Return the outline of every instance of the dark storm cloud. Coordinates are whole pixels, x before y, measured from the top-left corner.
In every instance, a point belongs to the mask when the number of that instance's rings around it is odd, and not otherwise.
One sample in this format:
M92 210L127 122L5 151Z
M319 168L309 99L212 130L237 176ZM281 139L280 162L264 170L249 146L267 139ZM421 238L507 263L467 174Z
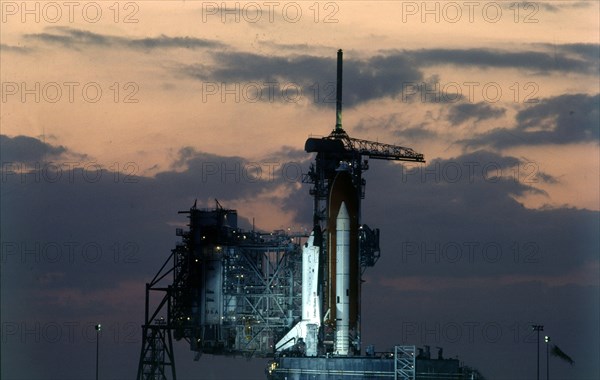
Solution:
M335 104L336 63L334 59L307 55L296 55L289 57L269 56L240 52L215 53L215 59L220 64L216 67L208 67L204 65L194 65L184 66L179 69L185 74L203 82L213 81L227 83L238 82L274 83L278 90L290 84L301 88L304 95L318 104ZM395 97L401 93L406 83L417 83L422 81L422 74L408 58L398 55L379 55L362 60L349 58L344 58L344 78L353 78L344 82L343 104L349 107L371 100L386 97Z
M474 66L484 68L509 68L522 69L541 73L556 72L595 73L598 67L598 59L587 59L590 57L572 58L556 50L547 52L533 51L512 51L484 48L473 48L471 49L424 49L407 52L413 59L426 66L445 64L450 64L460 66Z
M121 281L147 278L158 258L164 259L172 247L173 229L167 222L183 224L187 221L176 214L178 210L190 208L197 198L199 207L211 207L216 197L226 206L228 202L254 198L259 194L282 186L292 188L301 179L293 169L284 174L280 168L295 159L286 158L285 152L265 162L253 162L241 157L228 157L199 152L191 148L182 148L172 169L161 172L150 178L137 175L138 167L137 163L115 163L110 169L102 168L93 162L63 163L57 160L68 148L50 145L30 137L7 138L2 136L2 213L10 216L10 223L2 223L3 251L3 264L14 265L13 275L18 277L21 269L28 272L24 278L31 280L23 289L43 283L48 288L91 290L109 289L118 285ZM11 171L6 163L39 161L40 165L27 165L25 173ZM97 246L104 254L101 260L89 262L84 256L87 245L93 258ZM61 259L45 261L44 255L55 257L55 247L60 248ZM115 248L121 249L121 260L114 263L113 258ZM23 249L35 252L25 258L22 254ZM249 223L240 216L241 223L248 227ZM112 276L101 275L108 270ZM298 157L297 152L291 151L292 156Z
M169 187L173 184L177 184L178 197L183 197L188 194L196 192L199 199L217 197L224 202L254 197L266 189L273 189L279 186L292 186L300 179L300 175L296 174L296 169L300 164L298 150L283 150L259 161L253 161L237 156L222 156L198 151L190 147L185 147L180 150L171 170L157 173L153 181L162 186Z
M588 142L597 142L599 138L600 113L600 94L595 95L579 94L566 94L550 98L542 99L538 104L532 105L519 111L516 116L516 128L499 128L462 142L468 145L475 146L491 145L500 148L522 145L561 144Z
M113 163L110 169L102 169L84 162L75 168L58 162L27 173L14 173L3 170L0 201L2 213L1 236L3 351L10 352L7 366L3 365L3 374L17 374L38 379L46 375L35 370L52 368L51 375L65 380L85 377L87 365L55 368L57 362L67 357L73 358L86 351L94 331L84 327L101 321L106 328L101 346L106 348L104 360L113 364L104 368L105 377L126 378L135 370L141 343L141 326L144 309L144 284L152 279L180 239L175 234L175 227L186 228L187 217L176 212L188 210L197 200L197 207L214 207L216 197L225 208L232 202L250 201L281 186L295 187L296 182L284 177L275 169L273 174L255 171L262 166L241 157L225 157L199 152L191 148L182 148L172 169L162 172L151 178L139 176L136 163ZM51 352L33 368L23 369L20 357L36 354L39 346ZM19 150L2 148L3 162L37 158L23 155ZM68 148L46 144L29 137L26 143L58 153ZM60 340L50 340L43 334L48 326L62 335ZM239 215L238 224L245 229L251 228L250 215ZM21 328L29 328L31 339L20 339ZM13 327L16 332L5 334L5 326ZM283 150L278 159L282 162L286 159ZM185 344L179 343L180 349L185 350ZM292 149L291 156L299 156Z
M3 163L12 162L19 163L32 164L46 160L56 159L67 152L66 148L62 146L54 146L38 139L26 136L22 136L9 137L5 135L0 135L0 150Z
M63 27L54 27L43 33L29 34L24 35L26 39L48 43L56 43L72 49L79 49L90 46L99 47L114 47L119 46L127 48L148 50L166 48L184 48L188 49L203 48L217 48L225 46L222 43L212 40L190 37L173 37L162 35L156 37L136 38L131 38L99 34L88 31Z
M464 103L451 106L447 118L452 124L457 125L471 119L476 122L493 118L499 118L505 115L507 109L492 106L483 102L478 103Z
M382 228L382 247L387 263L377 273L392 277L423 275L449 277L513 275L557 275L572 270L582 269L591 261L597 260L597 252L600 248L596 233L599 212L568 208L546 209L526 209L514 197L532 194L546 194L538 187L545 182L554 182L553 178L539 171L541 164L485 151L479 151L447 160L434 160L423 166L404 166L382 162L372 162L365 176L367 181L364 222ZM494 254L486 258L485 246L494 248ZM515 262L515 247L521 249L521 257Z
M532 299L547 306L551 321L566 321L575 328L574 337L591 325L583 317L593 319L595 311L573 312L598 292L596 288L583 289L579 286L550 288L532 281L505 288L495 283L496 276L559 276L597 259L598 212L565 208L542 210L527 210L512 197L537 190L539 174L521 159L481 151L447 160L433 160L416 172L395 163L371 160L363 209L363 222L381 229L382 258L374 268L368 268L363 303L365 325L369 341L415 344L411 336L406 343L398 330L398 321L448 322L448 316L465 319L465 309L469 322L495 322L526 313L527 322L540 316L532 311ZM141 320L144 308L144 283L151 279L179 239L174 233L175 226L185 228L186 218L176 211L188 209L198 197L198 207L212 207L215 197L227 208L228 201L250 201L257 196L287 183L285 179L244 179L243 168L252 164L242 157L226 157L204 153L188 147L180 149L174 167L151 178L105 170L97 180L89 167L86 181L79 169L71 179L65 174L58 182L41 175L3 177L0 198L3 220L1 228L2 241L3 323L28 320L39 325L94 322L98 319L116 321L103 339L104 360L118 364L104 370L114 378L125 378L135 370L141 343ZM19 341L13 334L7 338L6 351L14 355L16 346L41 356L37 368L55 368L50 373L61 378L81 378L86 370L73 368L55 369L58 356L87 358L94 341L77 339L76 343ZM410 276L453 280L484 278L480 285L463 289L403 290L401 286L379 285L380 280L400 281ZM283 209L297 212L299 222L311 226L312 204L307 185L290 182L290 192L281 205ZM303 158L299 148L283 148L268 160L286 159L288 150L293 161ZM463 248L463 256L457 261L449 262L449 243ZM207 370L190 359L182 364L193 374ZM24 373L20 362L9 361L4 371ZM482 249L493 242L503 253L498 258L496 249L484 258ZM481 345L468 344L461 352L481 351ZM472 261L464 244L469 244L475 250ZM185 358L186 344L176 343ZM15 151L2 160L17 160ZM115 326L119 327L119 338L112 338ZM468 364L489 363L489 358ZM521 352L512 346L505 352ZM47 148L59 151L66 148L54 146ZM44 377L36 373L31 378Z
M433 160L422 166L370 161L370 170L364 174L367 182L362 221L381 230L381 258L374 268L367 268L363 288L363 334L365 341L388 347L397 343L444 346L444 353L457 351L465 362L487 373L501 374L497 378L519 378L536 370L531 367L535 340L527 339L532 323L544 323L546 332L584 360L597 356L598 348L581 347L580 342L591 334L598 335L598 295L597 278L600 218L600 212L566 207L538 209L527 209L513 197L531 192L542 193L537 189L541 183L555 180L538 170L543 164L485 151L479 151L450 159ZM577 369L578 376L571 369L562 376L593 379L599 368L595 361ZM510 370L490 357L510 357L512 352L517 352L511 360ZM485 326L493 326L498 334L492 339L486 338ZM521 350L532 348L532 355L524 358Z

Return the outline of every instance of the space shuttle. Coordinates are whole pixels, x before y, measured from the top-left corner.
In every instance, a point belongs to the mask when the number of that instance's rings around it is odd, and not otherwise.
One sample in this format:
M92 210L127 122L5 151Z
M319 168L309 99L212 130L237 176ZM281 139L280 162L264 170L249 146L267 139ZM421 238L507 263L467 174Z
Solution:
M358 244L360 185L355 179L357 169L351 165L357 156L351 151L348 155L341 140L348 137L342 126L341 114L342 68L342 51L338 50L337 73L336 126L329 138L323 139L308 138L305 149L308 151L331 152L337 159L330 158L335 167L328 173L327 214L326 229L322 232L317 222L303 249L302 258L302 318L275 346L276 354L288 350L294 350L306 356L317 356L323 343L333 349L324 350L336 356L347 356L360 352L360 278Z
M327 259L328 278L323 295L329 300L323 304L320 296L319 272L321 274L320 251L322 234L318 225L314 228L302 249L302 318L275 346L275 351L297 350L306 356L317 356L319 343L318 334L325 318L335 329L333 354L337 356L348 356L351 352L351 326L357 323L358 308L357 299L358 254L357 249L358 242L350 237L357 236L358 223L356 202L352 201L352 191L354 187L349 173L341 168L334 181L329 199L330 204L329 208L331 219L327 233L329 252ZM329 306L323 319L321 308L322 304Z
M352 262L357 263L357 255L352 253L351 234L352 230L356 231L356 211L352 206L352 202L333 195L330 200L337 203L329 209L336 213L335 220L328 232L330 244L336 245L329 255L329 270L331 274L328 288L325 292L325 296L333 299L327 304L331 306L327 312L328 318L335 318L335 327L334 356L347 356L350 352L350 331L352 313L356 318L356 314L351 312L351 295L355 292L351 290L351 274L357 275L356 271L351 271ZM288 350L299 352L308 357L318 356L319 341L318 336L322 323L321 298L319 294L320 250L322 235L318 226L313 229L302 249L302 317L275 346L275 352L282 352ZM334 190L348 185L349 176L342 172L338 175L339 181L338 186L333 186ZM341 192L331 192L336 194Z
M367 267L372 267L380 257L379 244L379 230L360 224L360 211L366 182L361 175L369 167L367 158L400 161L425 162L423 154L405 147L350 137L342 127L342 50L337 51L336 128L326 137L309 137L305 143L305 152L317 154L303 182L312 184L310 192L314 199L313 214L314 229L302 251L302 317L275 346L275 360L269 364L268 372L271 379L360 379L371 378L376 373L386 377L398 376L399 356L406 354L406 360L412 359L412 364L406 364L401 374L414 379L415 365L414 348L392 357L377 357L372 354L361 355L361 295L362 271Z

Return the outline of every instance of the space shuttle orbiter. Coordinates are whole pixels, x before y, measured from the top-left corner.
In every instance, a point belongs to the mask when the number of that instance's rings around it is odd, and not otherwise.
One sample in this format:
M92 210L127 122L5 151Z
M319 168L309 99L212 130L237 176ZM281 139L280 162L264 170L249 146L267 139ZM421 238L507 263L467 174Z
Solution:
M279 340L275 346L276 352L292 349L303 343L305 356L317 356L318 337L318 333L321 322L321 302L318 290L319 260L321 241L321 232L319 228L315 227L303 247L302 252L302 318L283 338Z

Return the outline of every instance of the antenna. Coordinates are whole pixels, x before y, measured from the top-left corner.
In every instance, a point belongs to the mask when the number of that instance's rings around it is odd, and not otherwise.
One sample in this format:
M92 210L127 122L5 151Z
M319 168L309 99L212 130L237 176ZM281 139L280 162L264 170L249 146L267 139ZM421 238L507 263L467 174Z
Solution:
M335 131L343 131L342 126L342 88L343 54L342 49L339 49L337 55L337 76L336 99L336 122Z

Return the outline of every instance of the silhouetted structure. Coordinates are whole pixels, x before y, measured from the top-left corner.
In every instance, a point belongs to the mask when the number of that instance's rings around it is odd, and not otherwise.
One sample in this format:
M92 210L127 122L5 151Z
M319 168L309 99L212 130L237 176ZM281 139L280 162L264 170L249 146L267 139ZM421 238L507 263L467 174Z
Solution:
M195 207L180 213L189 215L189 230L177 229L176 234L182 238L154 278L146 287L146 307L142 346L137 379L157 379L176 378L172 339L187 341L198 359L201 353L254 356L272 356L274 340L283 334L299 316L300 304L301 268L299 238L280 231L266 234L253 231L243 231L237 227L237 211L223 208L217 202L217 208L210 210L202 210ZM150 300L155 292L163 295L153 311L150 307Z
M316 153L315 162L302 180L312 185L310 193L313 197L313 231L309 234L292 235L279 231L263 233L238 229L236 210L225 209L217 201L215 209L201 210L194 205L188 212L189 230L176 229L182 240L146 288L146 305L142 347L137 378L141 380L176 378L172 339L186 340L198 359L201 353L275 357L266 370L270 380L327 380L391 378L397 379L482 379L477 372L461 366L457 359L444 359L441 347L437 359L431 359L429 349L416 355L415 346L395 346L393 352L378 353L369 345L364 356L361 349L361 283L364 270L374 265L380 256L379 231L361 223L361 201L364 197L366 184L361 174L368 169L368 158L399 161L424 162L423 155L405 147L351 138L342 128L342 50L338 54L336 125L328 137L309 137L304 145L307 153ZM154 309L149 306L153 293L161 293L162 297Z

